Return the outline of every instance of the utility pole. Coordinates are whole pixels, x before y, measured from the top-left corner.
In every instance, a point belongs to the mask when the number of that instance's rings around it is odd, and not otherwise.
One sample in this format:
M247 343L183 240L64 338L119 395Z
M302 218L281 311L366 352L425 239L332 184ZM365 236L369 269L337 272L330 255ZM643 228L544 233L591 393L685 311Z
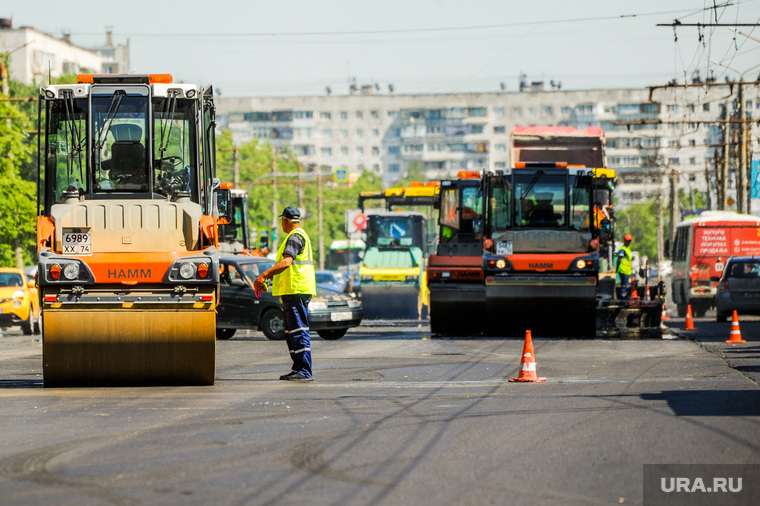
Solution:
M709 161L705 158L705 179L707 186L706 194L707 200L707 209L709 210L713 209L712 200L712 181L710 168Z
M661 280L659 267L663 261L664 257L664 234L663 217L662 194L662 189L658 189L657 206L657 248L658 282Z
M742 182L741 190L743 202L743 206L740 212L749 214L751 211L750 198L750 188L751 172L748 161L747 150L748 145L747 141L748 127L746 122L742 121L740 125L740 172L742 176L741 180ZM740 79L738 94L738 107L739 119L744 120L746 115L743 99L744 80Z
M730 124L726 124L724 128L724 140L723 155L722 176L723 196L722 209L726 211L728 204L728 178L730 166ZM727 112L729 103L727 101L726 106L726 110Z
M277 197L277 150L273 146L272 155L272 176L273 180L272 185L273 189L272 212L272 226L270 239L271 239L270 251L277 251L276 241L273 240L274 236L277 236L279 228Z
M746 185L744 154L744 129L742 126L738 132L742 139L738 139L740 148L739 163L736 171L737 179L737 209L739 213L746 213L745 197ZM744 82L742 78L738 85L738 98L736 104L735 116L739 119L743 119L743 87Z
M678 174L675 169L671 169L670 174L670 212L669 235L671 244L674 244L675 234L675 227L680 218L679 213L679 206L677 192Z
M320 270L324 270L324 246L323 223L323 203L322 180L322 171L318 169L317 173L318 195L318 237L319 259L319 264Z
M237 188L239 184L240 176L239 164L238 155L238 151L237 146L233 146L233 183L235 188Z

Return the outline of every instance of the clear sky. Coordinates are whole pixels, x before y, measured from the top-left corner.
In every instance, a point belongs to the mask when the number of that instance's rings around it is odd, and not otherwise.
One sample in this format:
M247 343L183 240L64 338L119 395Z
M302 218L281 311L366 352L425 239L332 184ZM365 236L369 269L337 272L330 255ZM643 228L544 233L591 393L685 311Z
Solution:
M503 83L508 91L516 91L521 73L530 81L561 82L563 89L637 88L690 78L698 70L703 78L710 71L719 80L739 74L718 64L723 64L745 73L745 80L755 80L760 72L760 28L739 26L740 35L728 28L657 27L669 23L733 23L756 24L760 22L760 0L534 0L530 1L494 0L236 0L197 1L133 0L124 3L110 0L4 0L0 4L0 17L12 17L14 27L29 26L57 37L68 31L75 45L104 45L106 27L113 28L115 43L129 43L133 72L172 73L176 80L212 85L225 96L321 95L329 85L335 94L346 94L353 78L359 84L378 84L384 93L390 83L398 94L421 93L497 91Z

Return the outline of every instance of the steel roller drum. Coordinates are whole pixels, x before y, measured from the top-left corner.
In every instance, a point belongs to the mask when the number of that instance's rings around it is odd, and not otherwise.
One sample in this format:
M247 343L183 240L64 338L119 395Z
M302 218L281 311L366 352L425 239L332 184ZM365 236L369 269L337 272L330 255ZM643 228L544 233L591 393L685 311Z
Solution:
M215 313L213 309L207 310L178 310L171 311L153 310L99 310L62 311L51 309L44 310L43 351L43 378L45 387L72 386L170 385L210 385L214 383L215 369Z
M417 319L420 315L421 303L419 289L416 285L389 285L369 285L361 287L362 303L365 319Z

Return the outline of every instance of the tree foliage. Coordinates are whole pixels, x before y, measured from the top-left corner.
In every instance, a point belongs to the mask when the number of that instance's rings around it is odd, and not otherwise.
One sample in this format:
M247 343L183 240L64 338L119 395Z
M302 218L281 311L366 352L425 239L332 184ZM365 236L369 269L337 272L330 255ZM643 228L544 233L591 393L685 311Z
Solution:
M357 208L357 199L360 191L380 190L381 178L365 171L358 180L350 185L333 182L331 174L316 167L302 167L290 149L275 152L270 144L255 139L235 148L229 132L224 132L217 140L217 174L224 181L233 181L235 157L236 155L239 174L239 188L248 190L249 226L259 232L271 231L273 224L277 238L281 235L278 216L286 206L293 205L299 207L305 213L301 223L312 239L315 255L319 256L319 214L318 210L319 194L318 173L322 173L322 234L325 254L332 240L345 239L345 211ZM276 165L276 199L273 171Z
M639 252L640 256L648 256L650 263L655 263L657 258L657 203L656 198L642 203L634 204L621 211L616 211L615 215L616 219L616 239L620 242L625 234L630 234L633 238L631 249Z
M36 224L36 158L37 138L34 134L36 121L36 102L32 101L27 103L2 100L0 104L0 266L16 266L15 251L20 248L24 265L36 264L35 230ZM27 98L35 96L32 88L10 81L10 97ZM1 98L8 98L0 93Z

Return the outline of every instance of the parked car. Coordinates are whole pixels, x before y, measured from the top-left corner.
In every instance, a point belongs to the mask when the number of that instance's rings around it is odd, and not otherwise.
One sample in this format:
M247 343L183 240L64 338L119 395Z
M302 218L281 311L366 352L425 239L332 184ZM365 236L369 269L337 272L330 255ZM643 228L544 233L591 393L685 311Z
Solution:
M735 310L743 314L760 314L760 257L731 257L726 262L720 278L712 278L719 281L716 294L716 320L720 322L725 321Z
M316 282L318 286L322 286L338 292L345 292L346 286L346 282L341 275L335 272L327 270L319 270L315 272Z
M15 326L21 326L23 333L28 335L41 332L41 318L40 314L38 292L36 287L28 281L23 270L12 268L0 268L0 328Z
M253 289L253 282L259 274L274 265L274 261L266 258L235 256L222 256L221 261L221 293L216 322L217 339L230 339L238 329L248 329L261 330L269 340L281 340L285 338L283 309L279 297L271 296L271 290L263 293L257 298ZM325 340L336 340L342 338L349 328L359 325L363 315L363 311L358 301L342 293L322 286L317 286L317 296L312 298L309 307L309 327Z

